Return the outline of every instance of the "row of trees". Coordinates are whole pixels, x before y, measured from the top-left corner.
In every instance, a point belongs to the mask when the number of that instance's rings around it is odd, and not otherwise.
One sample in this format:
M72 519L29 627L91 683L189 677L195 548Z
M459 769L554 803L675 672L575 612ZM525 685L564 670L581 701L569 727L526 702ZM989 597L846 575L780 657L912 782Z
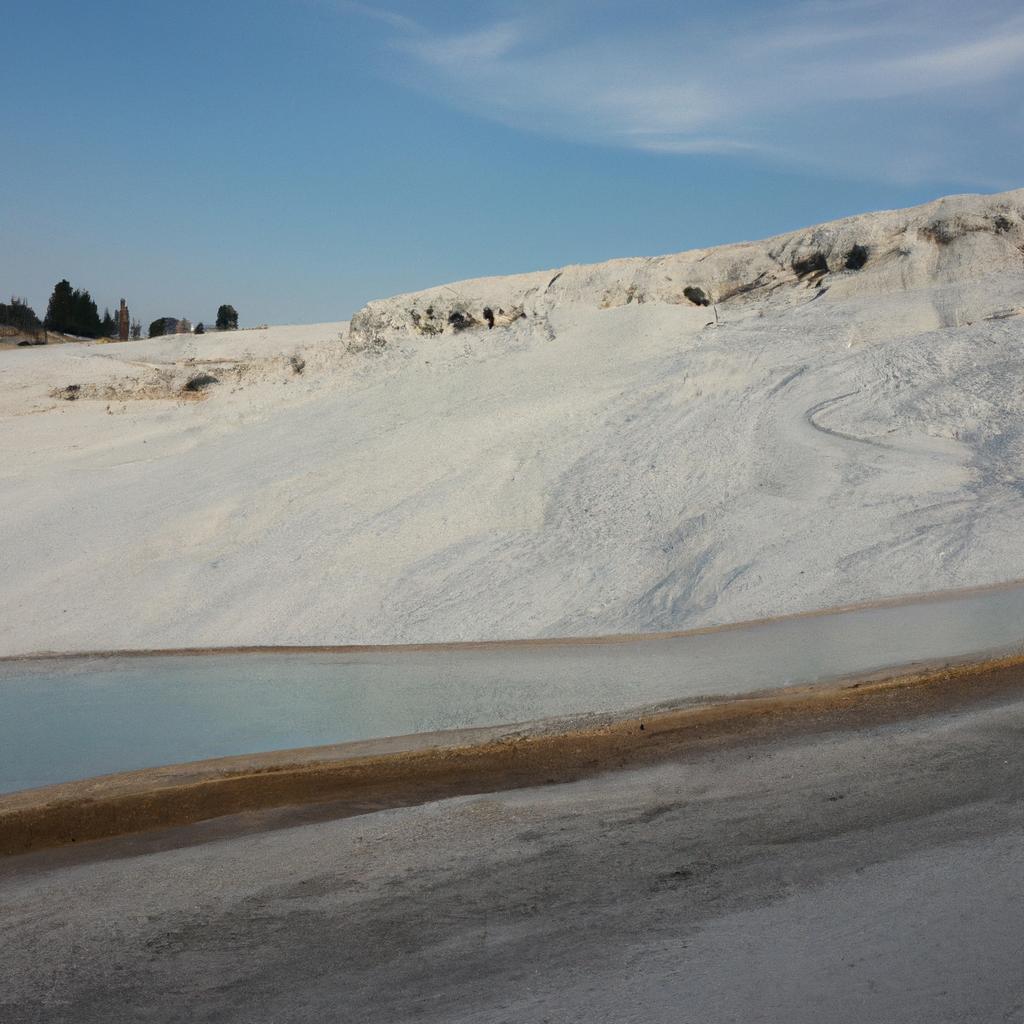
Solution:
M68 280L63 279L55 285L49 300L43 324L47 330L80 337L93 338L113 338L118 336L119 326L117 319L111 315L109 308L105 309L101 319L98 309L88 290L74 289ZM141 338L141 325L136 320L130 326L130 337Z
M42 329L42 324L35 312L28 304L24 298L12 297L9 304L0 303L0 325L13 327L26 333L36 333Z
M49 300L44 321L40 320L24 298L12 297L10 304L0 303L0 325L11 326L27 333L36 333L44 327L50 331L88 338L112 338L118 335L118 322L107 307L100 318L97 306L88 291L73 288L68 280L64 279L55 285ZM232 305L224 304L217 309L216 330L234 330L238 328L238 313ZM163 326L167 318L161 318L151 324L149 333L152 338L164 333ZM141 338L141 324L133 320L129 334L133 338ZM195 333L205 333L204 325L199 323Z
M62 279L54 288L49 301L44 321L45 327L49 330L81 337L96 338L103 336L104 324L99 315L96 304L87 290L73 289L68 280ZM106 318L111 322L109 311Z

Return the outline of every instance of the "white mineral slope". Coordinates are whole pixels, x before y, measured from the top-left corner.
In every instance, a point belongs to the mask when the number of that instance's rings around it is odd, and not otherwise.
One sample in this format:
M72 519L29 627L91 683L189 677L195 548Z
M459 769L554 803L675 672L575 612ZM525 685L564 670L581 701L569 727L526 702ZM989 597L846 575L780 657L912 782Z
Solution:
M917 209L860 216L759 243L458 284L371 304L346 323L119 344L19 350L0 353L0 546L1 652L190 645L431 641L647 631L690 627L1024 576L1024 190L991 197L953 197ZM685 297L688 287L717 300L720 323ZM181 389L199 371L219 378L195 398Z

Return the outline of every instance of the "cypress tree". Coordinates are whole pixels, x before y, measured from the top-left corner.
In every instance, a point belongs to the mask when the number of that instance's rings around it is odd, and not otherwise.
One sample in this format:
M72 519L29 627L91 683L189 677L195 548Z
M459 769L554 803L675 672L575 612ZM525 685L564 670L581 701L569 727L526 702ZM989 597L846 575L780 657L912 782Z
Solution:
M67 279L62 279L54 288L49 301L45 321L45 325L48 329L77 336L95 338L101 336L102 324L96 306L89 292L73 289Z
M95 338L101 336L102 325L95 302L92 299L88 290L80 291L74 291L76 334L83 337Z
M73 291L68 280L64 279L55 285L48 304L44 323L47 329L65 333L72 321L74 301Z

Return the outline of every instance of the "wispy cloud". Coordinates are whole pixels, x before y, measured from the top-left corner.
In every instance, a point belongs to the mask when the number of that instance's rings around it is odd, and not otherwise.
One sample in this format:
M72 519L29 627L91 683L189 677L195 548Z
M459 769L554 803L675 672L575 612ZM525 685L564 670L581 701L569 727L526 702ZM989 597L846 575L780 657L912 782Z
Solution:
M417 33L421 31L419 25L413 18L366 3L356 2L356 0L334 0L333 6L341 13L347 13L375 20L401 32L410 32Z
M959 88L964 86L999 80L1015 74L1019 76L1024 68L1024 18L1017 18L989 35L963 43L879 61L871 70L891 95L898 91L914 93L927 86L933 90Z
M501 18L441 29L408 14L347 2L341 7L373 18L389 29L382 40L382 69L469 112L521 128L570 139L665 153L692 154L742 154L876 177L912 180L931 177L1002 184L1020 171L1021 133L998 131L1000 120L1016 119L1017 98L1024 93L1024 18L1016 1L976 0L967 9L961 0L793 0L768 7L729 0L680 13L679 4L640 0L621 13L612 5L568 0L558 5L522 3Z
M467 74L469 68L480 68L506 58L526 37L523 27L515 23L503 22L467 32L443 35L414 33L408 38L400 38L394 41L394 46L400 50L404 50L428 65L447 70L461 77Z

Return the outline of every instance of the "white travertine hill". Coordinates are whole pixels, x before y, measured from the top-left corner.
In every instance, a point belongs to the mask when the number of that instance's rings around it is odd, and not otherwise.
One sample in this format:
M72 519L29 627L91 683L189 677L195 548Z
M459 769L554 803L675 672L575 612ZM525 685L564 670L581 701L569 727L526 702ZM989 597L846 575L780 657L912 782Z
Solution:
M1024 189L997 196L952 196L912 209L856 216L766 240L650 258L625 259L503 277L469 280L371 303L352 318L352 344L356 347L384 346L395 332L430 337L485 324L484 310L490 310L496 326L520 318L542 317L571 302L606 309L634 303L720 304L733 315L758 314L769 308L799 305L829 293L832 300L867 295L880 296L938 284L965 282L1005 269L1019 269L1024 253ZM935 310L940 324L958 315L972 315L971 296L966 294L967 306Z
M758 243L460 283L370 304L345 323L0 352L0 596L5 610L0 653L127 647L422 641L631 632L691 627L1024 576L1024 190L996 196L957 196L914 209L855 217Z

